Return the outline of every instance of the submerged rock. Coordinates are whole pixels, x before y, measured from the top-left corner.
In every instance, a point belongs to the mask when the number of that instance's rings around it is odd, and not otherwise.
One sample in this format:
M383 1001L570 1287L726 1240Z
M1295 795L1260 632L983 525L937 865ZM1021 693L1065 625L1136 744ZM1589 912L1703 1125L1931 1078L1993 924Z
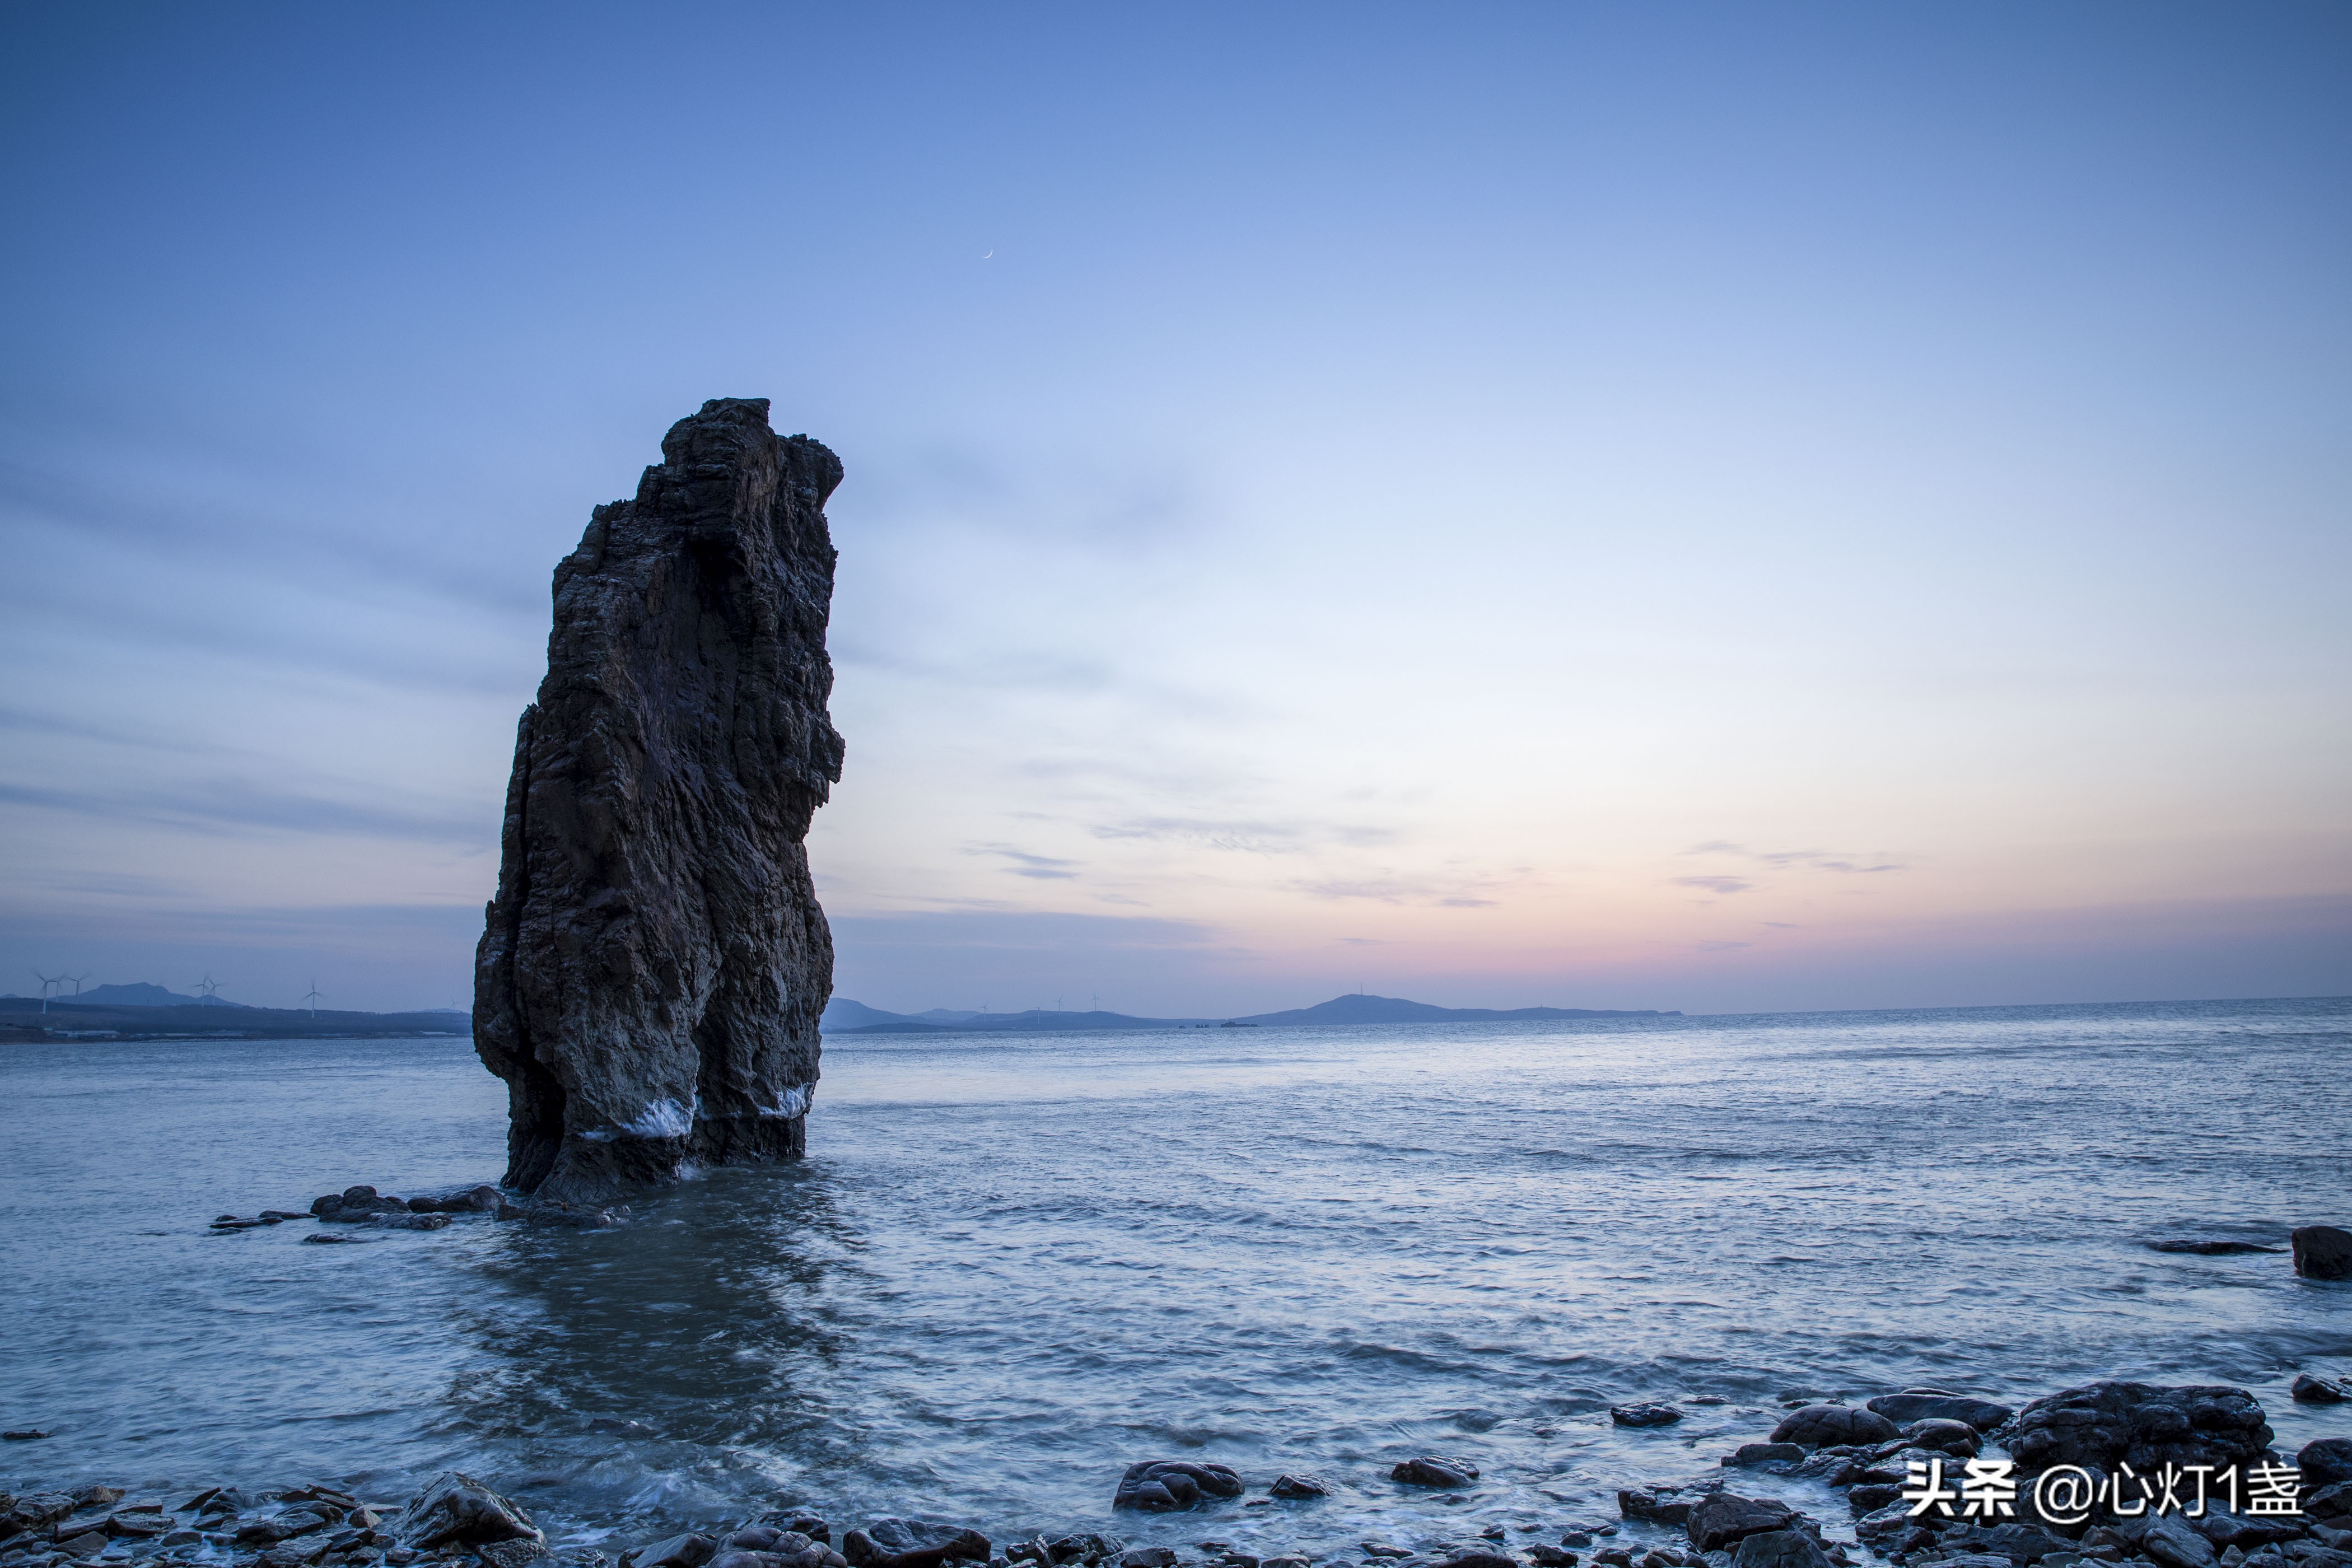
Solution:
M2197 1238L2175 1238L2147 1243L2148 1248L2158 1252L2203 1256L2229 1256L2256 1254L2274 1254L2284 1249L2241 1241Z
M838 458L816 441L772 433L765 400L720 399L671 427L633 500L597 507L579 548L556 567L547 679L520 721L506 810L499 884L478 952L474 1030L479 1055L509 1089L509 1185L546 1198L600 1204L633 1187L675 1180L684 1165L774 1161L803 1152L804 1115L818 1073L818 1018L831 993L833 945L811 881L803 839L840 771L844 746L825 710L833 679L824 642L835 558L822 506L843 475Z
M1651 1427L1673 1424L1682 1420L1682 1412L1671 1405L1659 1403L1635 1403L1611 1407L1610 1414L1613 1424L1636 1427Z
M2352 1388L2343 1382L2300 1373L2294 1379L2291 1388L2291 1398L2299 1403L2320 1404L2341 1403L2352 1398Z
M1391 1479L1409 1485L1444 1489L1467 1488L1479 1479L1480 1471L1476 1466L1462 1459L1437 1456L1424 1456L1398 1463L1391 1470Z
M1192 1508L1205 1498L1226 1499L1240 1496L1244 1489L1238 1474L1226 1466L1169 1460L1141 1462L1129 1467L1122 1476L1113 1498L1113 1508L1160 1512Z

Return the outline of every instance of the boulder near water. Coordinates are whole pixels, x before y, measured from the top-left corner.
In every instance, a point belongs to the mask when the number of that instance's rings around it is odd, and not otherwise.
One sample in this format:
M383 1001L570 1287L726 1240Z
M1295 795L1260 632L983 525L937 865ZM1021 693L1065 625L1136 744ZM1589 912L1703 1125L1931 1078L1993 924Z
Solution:
M2021 1474L2035 1474L2055 1465L2088 1466L2110 1473L2119 1462L2146 1476L2168 1464L2226 1466L2261 1460L2273 1437L2261 1405L2247 1390L2224 1385L2168 1386L2126 1382L2099 1382L2068 1389L2027 1404L2019 1411L2007 1445Z
M395 1529L399 1538L418 1548L428 1549L448 1545L477 1546L509 1540L542 1541L543 1537L524 1510L487 1486L459 1472L448 1471L439 1476L412 1500L398 1520Z
M506 807L499 879L477 955L474 1032L481 1058L509 1087L509 1186L549 1200L590 1205L677 1178L686 1166L776 1161L799 1155L819 1067L818 1019L830 995L834 950L808 868L803 837L841 771L845 747L826 711L833 677L825 643L835 556L823 507L844 473L832 451L805 437L773 434L765 400L717 399L671 427L633 499L596 507L578 549L556 566L547 676L520 720Z
M1895 1421L1871 1409L1828 1404L1814 1404L1802 1406L1784 1416L1772 1431L1771 1442L1794 1443L1809 1447L1833 1445L1871 1445L1891 1440L1899 1434Z
M2321 1280L2352 1280L2352 1233L2331 1226L2313 1226L2296 1229L2291 1233L2294 1271L2300 1277Z
M1116 1489L1112 1507L1160 1513L1192 1508L1205 1499L1226 1499L1240 1496L1244 1487L1237 1473L1223 1465L1169 1460L1140 1462L1127 1468Z

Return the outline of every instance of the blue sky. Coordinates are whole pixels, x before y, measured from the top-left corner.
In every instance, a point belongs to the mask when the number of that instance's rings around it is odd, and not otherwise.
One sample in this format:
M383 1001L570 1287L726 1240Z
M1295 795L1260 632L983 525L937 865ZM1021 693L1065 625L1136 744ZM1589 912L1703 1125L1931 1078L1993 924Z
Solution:
M667 424L711 395L756 395L841 453L835 713L850 763L810 850L841 944L840 992L879 1006L1102 1005L1187 1015L1294 1005L1359 985L1444 1002L1746 1010L2352 991L2346 567L2352 372L2352 23L2339 6L1960 6L58 8L7 16L0 518L14 582L0 651L0 963L181 984L209 969L240 999L285 1004L310 984L362 1007L464 1001L514 722L542 669L549 574L597 502L627 494Z

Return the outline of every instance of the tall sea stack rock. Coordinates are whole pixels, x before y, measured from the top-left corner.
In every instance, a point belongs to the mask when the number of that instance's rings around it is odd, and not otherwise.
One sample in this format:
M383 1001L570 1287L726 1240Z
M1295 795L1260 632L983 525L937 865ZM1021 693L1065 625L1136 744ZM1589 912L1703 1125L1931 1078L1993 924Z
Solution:
M823 507L844 473L833 452L805 437L772 434L765 399L719 399L671 427L633 500L596 507L579 548L556 566L547 677L521 717L506 808L499 880L478 952L474 1032L481 1059L509 1086L509 1186L567 1202L595 1202L677 1177L685 1166L797 1157L819 1065L819 1017L832 989L833 946L809 874L803 837L843 766L844 743L826 712L833 676L824 644L835 559Z

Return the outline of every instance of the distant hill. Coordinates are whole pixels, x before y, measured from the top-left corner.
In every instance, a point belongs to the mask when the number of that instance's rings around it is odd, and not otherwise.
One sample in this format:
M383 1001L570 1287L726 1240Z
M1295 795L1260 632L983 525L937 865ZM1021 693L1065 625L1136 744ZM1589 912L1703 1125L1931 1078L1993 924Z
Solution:
M306 1010L264 1008L225 1003L207 1005L200 999L179 998L166 1004L92 1002L95 992L85 992L81 999L50 999L45 1011L38 997L0 996L0 1037L19 1040L73 1035L142 1038L296 1038L463 1036L470 1031L466 1015L448 1010L390 1014L321 1009L315 1015ZM152 986L103 989L163 990Z
M854 1000L836 997L830 1001L821 1015L820 1026L824 1032L842 1032L908 1021L907 1016L872 1008Z
M80 1005L144 1007L205 1006L236 1008L247 1005L215 996L194 996L179 994L152 983L111 984L92 987L63 999Z
M1535 1007L1507 1010L1444 1007L1402 999L1351 994L1310 1007L1225 1019L1143 1017L1102 1011L1069 1012L1036 1009L1009 1014L980 1014L936 1008L920 1015L894 1014L845 999L836 999L826 1007L820 1027L827 1034L901 1034L1012 1031L1031 1032L1199 1027L1228 1024L1272 1026L1297 1025L1350 1025L1661 1016L1681 1016L1679 1012Z
M1681 1013L1653 1010L1608 1010L1533 1007L1506 1010L1444 1007L1402 999L1358 994L1343 995L1310 1007L1247 1016L1236 1021L1267 1026L1306 1024L1361 1024L1647 1016L1681 1016Z

